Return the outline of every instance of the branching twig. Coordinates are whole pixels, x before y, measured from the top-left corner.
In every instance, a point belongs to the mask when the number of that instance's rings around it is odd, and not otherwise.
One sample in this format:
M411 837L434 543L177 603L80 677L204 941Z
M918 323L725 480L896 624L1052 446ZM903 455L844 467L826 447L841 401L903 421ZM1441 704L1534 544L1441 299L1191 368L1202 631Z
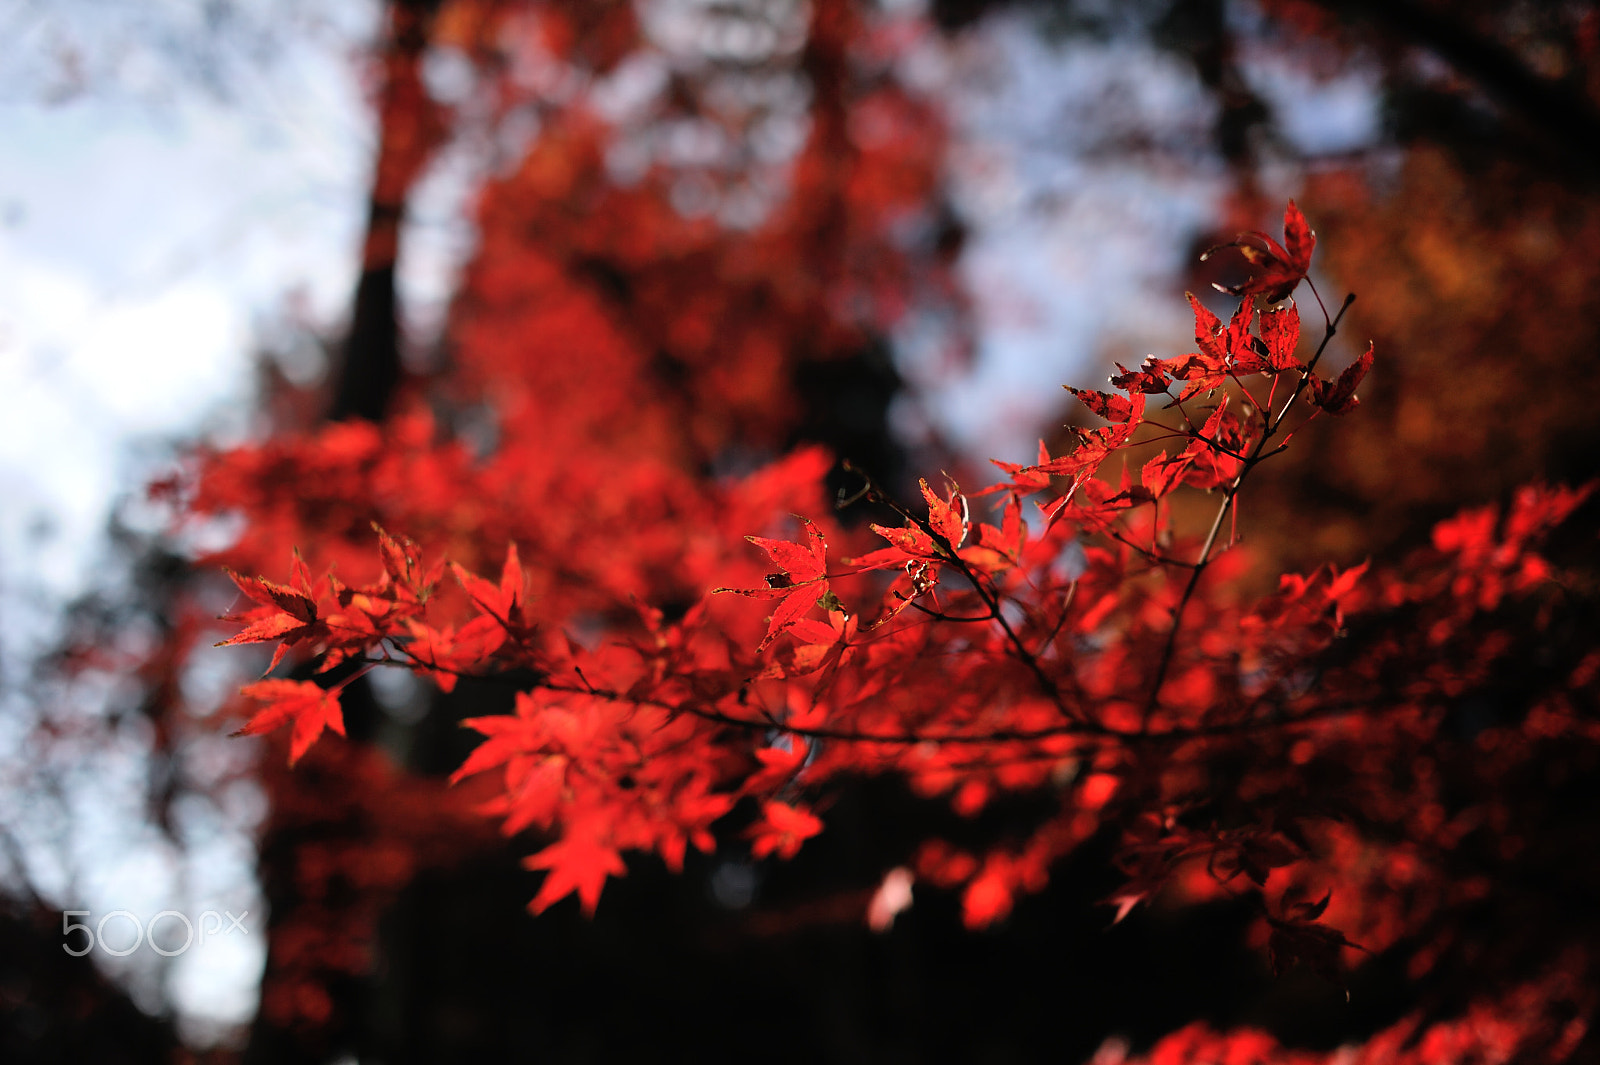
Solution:
M1282 446L1267 454L1265 447L1276 434L1293 405L1310 382L1315 368L1337 331L1339 323L1355 298L1354 293L1346 297L1337 315L1327 320L1325 335L1289 397L1275 416L1269 410L1263 413L1263 430L1233 481L1225 490L1223 498L1177 605L1160 655L1142 716L1146 728L1150 716L1159 704L1160 693L1169 672L1184 614L1212 557L1212 553L1223 521L1250 472L1262 461L1281 451Z
M1064 716L1077 720L1081 718L1068 705L1060 689L1003 615L998 597L985 586L980 576L960 556L956 547L924 518L920 518L888 497L866 471L845 460L843 465L846 470L862 477L868 488L868 498L874 498L887 504L898 514L926 534L941 550L945 562L960 572L987 607L1002 631L1015 657L1029 669L1041 690L1057 707Z

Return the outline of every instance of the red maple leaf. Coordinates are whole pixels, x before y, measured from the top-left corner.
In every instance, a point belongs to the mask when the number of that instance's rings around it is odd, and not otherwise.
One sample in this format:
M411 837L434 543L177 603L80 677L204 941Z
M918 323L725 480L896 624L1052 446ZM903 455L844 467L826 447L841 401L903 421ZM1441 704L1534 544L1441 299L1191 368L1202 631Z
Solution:
M392 536L375 522L371 525L379 537L380 553L385 571L385 580L396 588L402 598L412 602L425 602L430 596L445 566L442 558L426 571L422 567L420 546L408 538Z
M406 649L411 658L432 676L442 691L449 692L454 689L459 674L467 671L493 654L505 641L507 630L497 619L486 614L475 618L458 631L449 625L437 630L413 619L405 619L411 639Z
M1130 370L1119 362L1115 363L1120 373L1109 378L1109 382L1114 386L1124 391L1149 395L1159 395L1167 392L1170 381L1161 368L1162 360L1154 355L1149 355L1137 370Z
M1119 423L1128 421L1133 412L1132 403L1126 398L1112 395L1094 390L1076 388L1071 386L1065 386L1090 412L1108 422Z
M272 732L287 724L293 724L289 762L291 766L299 760L327 727L343 737L345 730L337 690L326 690L311 682L276 679L260 681L242 688L243 695L265 702L266 706L255 714L233 735L254 735Z
M929 509L928 523L930 528L936 533L953 549L959 549L965 539L968 520L968 505L957 489L952 487L948 499L942 498L932 491L925 480L919 480L920 489Z
M534 913L540 913L569 894L576 893L586 914L593 915L607 876L625 876L626 868L619 853L612 847L587 832L574 832L570 829L566 836L523 861L524 867L535 870L548 870L548 874L529 906Z
M824 826L821 820L806 810L776 800L763 803L763 819L750 829L749 833L753 840L751 848L752 855L758 859L776 852L782 859L792 859L798 852L805 840L819 834Z
M822 579L826 571L826 541L821 533L810 520L802 517L801 521L807 538L805 546L798 543L748 535L747 540L762 548L773 562L788 576L792 585Z
M451 563L450 568L472 600L484 613L498 621L510 632L525 632L527 628L524 607L524 577L515 542L509 544L499 584L495 584L470 572L458 563Z
M1284 243L1280 243L1264 232L1252 231L1240 234L1234 241L1213 247L1202 255L1202 261L1223 248L1237 248L1246 261L1255 269L1248 281L1236 286L1214 285L1221 291L1240 297L1263 295L1267 303L1275 303L1287 298L1308 272L1316 238L1296 204L1290 199L1284 216Z
M800 517L808 541L804 544L748 535L747 540L761 548L781 571L767 576L768 587L751 589L717 588L716 592L729 592L755 598L782 598L770 618L768 630L758 650L764 649L780 634L798 621L829 592L826 574L826 539L809 519Z
M1300 333L1300 317L1296 308L1290 304L1280 308L1264 311L1260 318L1260 337L1267 349L1266 360L1272 371L1304 370L1304 363L1295 355Z
M1225 365L1252 351L1250 329L1255 317L1253 301L1243 300L1225 328L1219 318L1201 303L1193 293L1186 293L1186 297L1195 315L1195 338L1198 347L1216 363Z
M245 576L230 569L225 570L242 592L259 606L241 613L225 615L222 620L247 623L245 630L215 646L227 646L281 640L264 674L270 673L281 662L289 647L319 631L319 619L305 564L296 552L294 576L296 587L285 586L259 578Z
M1336 381L1330 382L1313 377L1311 382L1313 390L1313 402L1329 414L1342 415L1356 408L1360 403L1355 391L1374 363L1374 349L1369 343L1369 348L1353 363L1344 370Z

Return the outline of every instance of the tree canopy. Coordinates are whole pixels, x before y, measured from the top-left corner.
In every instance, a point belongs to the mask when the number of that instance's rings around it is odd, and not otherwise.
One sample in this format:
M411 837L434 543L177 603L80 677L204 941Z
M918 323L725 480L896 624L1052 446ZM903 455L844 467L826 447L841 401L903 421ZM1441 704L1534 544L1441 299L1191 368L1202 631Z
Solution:
M268 736L260 875L272 908L268 964L245 1060L423 1059L527 1053L572 1060L657 1046L802 1059L1145 1061L1566 1061L1594 1054L1597 713L1591 360L1597 331L1593 164L1550 129L1550 108L1580 124L1595 117L1594 10L1541 15L1497 5L1266 3L1257 38L1329 66L1371 62L1396 102L1391 154L1314 161L1287 207L1263 187L1277 148L1229 5L1153 5L1126 26L1089 5L1063 4L1048 33L1145 33L1191 63L1218 103L1210 140L1232 191L1192 257L1187 334L1164 355L1113 353L1107 392L1074 380L1033 462L980 465L894 436L895 331L932 314L954 353L972 343L944 162L951 124L908 56L926 35L957 32L997 5L936 4L929 14L843 0L718 6L394 0L374 60L377 149L361 275L337 372L319 389L275 384L270 432L243 446L204 446L154 491L182 530L230 521L237 535L163 587L163 643L137 664L149 715L170 738L202 731ZM436 352L407 351L394 295L409 197L452 136L531 129L477 193L475 247ZM261 646L260 674L207 717L186 711L178 677L213 642ZM429 64L447 53L471 69L471 96L451 102L429 86ZM221 623L208 608L224 571L237 595ZM1418 74L1421 48L1452 71Z

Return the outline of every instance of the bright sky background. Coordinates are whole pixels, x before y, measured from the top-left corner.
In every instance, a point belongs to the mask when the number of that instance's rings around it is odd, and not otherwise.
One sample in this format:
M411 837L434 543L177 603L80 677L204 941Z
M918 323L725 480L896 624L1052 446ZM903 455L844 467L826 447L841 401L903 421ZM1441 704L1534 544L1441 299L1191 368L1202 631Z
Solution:
M353 57L373 30L376 0L254 0L235 5L243 16L197 55L185 51L200 5L170 0L140 4L0 0L0 53L25 60L0 75L0 521L0 671L14 681L31 651L48 643L56 605L93 581L110 506L171 455L171 445L206 431L236 438L250 429L253 352L289 307L306 324L334 331L352 295L373 132ZM931 36L907 61L907 77L930 88L954 85L953 196L972 233L961 269L973 292L981 330L975 363L965 371L938 363L938 321L908 323L898 359L922 406L898 412L908 430L927 424L973 455L1027 459L1038 431L1064 407L1060 384L1094 385L1100 362L1115 353L1129 363L1182 341L1189 323L1180 303L1166 298L1191 233L1212 214L1224 185L1215 159L1164 154L1155 164L1103 149L1107 128L1180 151L1205 143L1213 107L1188 66L1141 42L1050 41L1015 12L994 19L953 47ZM41 812L0 808L0 823L36 833L29 878L48 896L105 912L248 908L254 901L249 830L260 797L234 795L231 809L189 811L188 856L168 854L137 814L143 804L138 735L122 751L94 752L72 812L77 839L64 863L47 855L54 823ZM1369 145L1379 133L1377 96L1368 77L1312 81L1285 52L1256 49L1244 74L1274 104L1279 133L1310 157ZM264 924L253 923L257 938L220 937L158 975L193 1031L250 1018L264 945ZM451 159L428 185L402 267L402 294L418 318L437 320L464 249L459 208L472 166ZM32 711L9 704L0 715L0 761L28 758L18 725ZM1247 4L1229 8L1244 34L1256 26ZM1293 171L1266 175L1292 194ZM140 988L137 954L121 970ZM225 763L239 745L206 754Z
M44 753L26 747L26 727L43 712L16 692L31 653L49 643L59 603L105 576L103 534L112 504L170 458L173 444L206 431L236 437L248 430L257 340L291 303L307 325L335 327L353 290L373 131L352 58L373 31L376 4L366 0L321 5L241 4L237 23L209 30L195 24L201 5L168 2L128 5L76 0L65 4L0 3L0 256L0 570L0 665L5 681L0 727L0 819L23 848L32 886L56 904L90 909L90 924L121 908L146 921L169 907L198 922L204 910L253 911L242 932L214 936L165 964L147 946L123 959L94 954L149 1009L175 1004L185 1031L202 1042L218 1027L249 1021L265 949L264 918L254 884L251 830L262 814L259 794L240 788L177 809L180 854L144 818L149 738L134 727L99 733L94 750L48 752L65 786L58 805L16 786ZM187 752L187 772L225 771L244 751L218 747ZM132 939L132 925L116 917L105 928L115 947ZM182 926L169 917L161 928L165 947L182 942ZM105 693L74 691L87 705Z
M1135 366L1149 351L1173 354L1190 341L1192 318L1176 287L1193 234L1216 217L1228 183L1220 158L1211 149L1216 104L1191 65L1136 33L1116 34L1105 40L1040 32L1041 14L1005 10L953 44L931 41L906 61L912 82L956 88L946 93L955 135L950 163L955 207L971 231L959 269L973 298L979 324L976 358L966 372L950 373L936 356L938 337L921 334L913 322L901 342L900 371L915 387L926 410L903 418L913 433L920 418L929 418L949 442L971 457L1032 462L1039 434L1068 409L1061 386L1100 387L1113 359ZM1273 131L1282 145L1262 145L1262 186L1286 199L1297 193L1305 161L1370 147L1382 135L1376 68L1358 59L1332 77L1316 78L1289 44L1273 39L1272 28L1249 3L1227 5L1243 76L1272 109ZM1115 3L1080 3L1080 11L1099 8L1116 22ZM922 332L937 334L938 323L922 323Z
M0 103L0 278L0 372L8 386L0 396L0 485L8 504L0 514L0 580L12 595L37 583L58 595L80 588L112 495L134 483L154 441L192 435L208 417L239 431L247 419L256 324L281 313L287 294L299 290L312 320L332 324L343 311L355 278L355 256L372 133L349 54L371 30L371 3L345 3L346 18L305 37L285 36L275 55L237 63L228 75L228 99L190 83L148 36L102 43L106 6L85 2L81 26L48 25L22 40L37 47L69 31L87 54L84 90L56 101L13 76Z

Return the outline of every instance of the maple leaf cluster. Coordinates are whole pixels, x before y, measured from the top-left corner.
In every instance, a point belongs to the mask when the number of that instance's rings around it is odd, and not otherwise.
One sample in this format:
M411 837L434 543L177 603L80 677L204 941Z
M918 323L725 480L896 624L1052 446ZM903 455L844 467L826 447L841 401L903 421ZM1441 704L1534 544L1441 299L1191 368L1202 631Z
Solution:
M621 901L607 886L643 859L682 871L696 850L766 864L816 856L833 798L865 776L903 783L948 833L882 856L882 886L859 885L814 907L884 932L926 890L951 892L972 929L1003 923L1079 852L1112 855L1104 921L1141 922L1142 912L1226 900L1252 914L1247 940L1273 972L1302 967L1352 985L1373 958L1419 982L1461 972L1472 994L1381 1026L1366 1045L1327 1053L1289 1049L1262 1032L1188 1026L1137 1055L1113 1040L1096 1062L1562 1060L1584 1039L1597 1005L1591 922L1569 921L1600 888L1585 845L1594 807L1577 786L1596 766L1600 659L1573 603L1594 592L1556 550L1588 492L1533 485L1441 522L1407 555L1283 576L1265 595L1243 535L1265 530L1257 500L1277 507L1274 535L1311 545L1313 477L1268 502L1256 473L1289 446L1360 472L1371 528L1407 501L1450 498L1417 437L1461 467L1493 447L1529 456L1586 417L1563 360L1584 336L1594 219L1531 195L1476 247L1436 162L1378 214L1348 210L1338 274L1405 280L1364 289L1365 325L1406 358L1408 376L1383 363L1384 403L1407 408L1409 451L1377 430L1327 456L1303 445L1336 416L1364 425L1375 349L1336 342L1348 302L1330 314L1307 282L1318 240L1292 201L1279 234L1248 232L1206 253L1242 261L1244 280L1190 301L1193 346L1117 367L1107 389L1069 389L1086 422L1027 462L889 487L846 463L844 498L875 504L876 526L842 523L821 488L834 457L793 443L816 429L805 382L865 362L912 307L932 305L950 355L963 347L951 260L961 234L941 206L946 133L937 103L912 88L926 72L919 5L754 5L809 20L794 50L730 64L669 55L639 4L461 2L387 5L373 94L378 131L362 285L394 268L412 190L453 132L514 144L476 196L477 243L449 312L440 362L387 393L332 406L379 420L283 428L248 445L201 452L161 489L196 527L237 533L200 564L228 572L238 597L221 644L259 652L262 674L225 708L226 729L266 739L261 877L273 910L260 1014L270 1028L337 1029L341 990L382 963L377 922L416 874L512 838L540 878L529 905L593 912ZM175 635L141 671L163 706L178 706L206 605L173 614ZM416 677L426 726L381 722L361 679L382 670ZM434 99L424 61L435 48L472 64L471 102ZM1505 299L1487 299L1460 266L1505 285L1518 256L1540 265ZM1350 196L1328 172L1307 184L1325 224ZM214 724L185 711L151 719L180 740ZM1553 267L1543 212L1554 211L1570 252ZM616 107L662 68L662 91Z
M194 519L242 512L240 539L219 555L246 602L225 645L274 644L263 678L245 687L244 734L286 733L291 766L344 724L340 693L368 670L405 670L445 693L472 679L515 686L511 712L465 718L481 741L451 777L505 833L539 840L525 865L545 875L530 905L539 912L572 895L591 914L631 854L652 853L678 871L689 852L735 848L758 860L792 860L825 829L827 796L846 779L886 775L970 818L1008 794L1046 797L1050 812L984 849L929 838L892 877L958 892L968 926L999 922L1089 838L1112 838L1121 885L1104 900L1116 922L1143 906L1237 897L1258 913L1254 940L1276 971L1303 964L1336 980L1368 954L1410 943L1417 973L1456 957L1451 919L1482 901L1490 876L1454 865L1476 830L1545 814L1511 808L1514 780L1599 739L1590 698L1600 658L1564 663L1558 684L1529 694L1526 714L1482 729L1465 749L1453 739L1462 701L1525 649L1504 619L1523 616L1531 639L1552 622L1543 600L1564 576L1540 546L1585 500L1585 490L1540 487L1438 524L1430 543L1397 566L1322 567L1252 599L1240 592L1247 481L1313 419L1351 414L1376 358L1371 344L1328 373L1348 300L1308 338L1298 303L1317 239L1292 201L1279 239L1252 232L1225 246L1251 268L1226 321L1191 294L1194 350L1118 368L1108 390L1069 390L1099 424L981 487L923 481L911 505L848 463L855 495L899 515L864 532L842 528L819 489L831 458L804 448L743 476L705 474L737 440L779 441L786 351L802 347L831 359L860 339L843 306L902 307L913 282L906 261L884 251L882 218L927 194L908 159L934 150L915 102L876 87L868 94L892 134L835 165L845 131L821 119L796 172L812 193L753 233L731 240L663 208L662 174L629 189L604 183L606 132L581 114L556 115L533 152L484 197L483 240L456 323L460 389L495 399L497 446L482 455L419 402L380 424L346 423L200 457L185 498ZM1186 1029L1156 1047L1150 1061L1279 1051L1264 1037ZM581 282L573 264L629 278L621 294ZM278 567L294 544L287 585L244 574ZM1433 1026L1424 1039L1461 1042L1466 1027ZM799 256L823 262L815 277L782 269ZM1529 982L1546 992L1587 961ZM660 396L663 359L682 396Z
M670 497L688 524L591 522L582 497L519 522L526 535L506 548L497 581L377 528L378 579L353 587L296 559L289 586L233 575L251 604L230 644L279 641L271 666L295 649L326 673L337 665L406 669L449 690L460 677L523 677L513 713L467 720L484 739L454 778L493 776L496 793L484 808L510 834L534 828L550 842L526 863L548 874L531 905L539 911L572 893L592 912L629 851L653 852L678 869L688 848L715 849L717 823L745 799L761 812L746 834L754 857L793 858L825 826L811 805L834 781L857 774L894 774L970 816L1002 793L1054 793L1057 810L1022 837L977 855L933 839L914 858L917 877L961 892L968 924L987 925L1047 883L1051 864L1109 825L1121 835L1116 920L1165 892L1245 894L1258 899L1274 965L1306 964L1334 977L1358 953L1419 929L1448 899L1374 920L1340 908L1362 889L1332 856L1381 846L1338 826L1386 823L1403 839L1426 839L1415 795L1397 796L1387 777L1394 758L1423 758L1453 698L1480 682L1506 643L1477 619L1552 579L1537 543L1582 501L1582 491L1529 489L1503 521L1479 511L1440 525L1430 554L1376 580L1365 566L1284 578L1277 592L1249 603L1227 592L1241 488L1254 468L1280 451L1307 419L1352 411L1371 348L1331 380L1316 373L1339 320L1304 359L1298 307L1261 302L1304 272L1310 237L1291 203L1284 255L1267 244L1265 281L1250 285L1227 325L1192 297L1196 351L1118 372L1113 393L1072 390L1107 425L1078 432L1077 447L1027 466L999 463L1004 479L973 492L921 483L921 504L905 508L864 476L861 492L898 510L902 525L872 527L882 546L837 558L828 543L844 533L821 517L797 519L798 537L749 536L764 562L739 553L728 521L767 524L785 497L813 492L823 461L813 453L736 482L699 486L641 461L604 479L626 512L661 514ZM485 477L414 427L385 442L371 427L334 429L302 447L337 479L415 484L432 467L455 464L449 499L496 499ZM260 706L241 732L292 727L291 761L328 728L341 732L337 683L263 679L244 690ZM1172 500L1181 492L1210 494L1215 513L1204 530L1177 527ZM673 621L649 603L666 585L699 584L702 593ZM1539 725L1556 735L1594 728L1552 706ZM1337 810L1305 789L1326 772L1342 777ZM602 609L614 619L601 639L583 638L581 617ZM1336 654L1342 633L1370 628L1360 656ZM715 575L749 573L734 597L712 591ZM662 540L674 544L678 581L661 579ZM725 540L711 544L696 517L719 514ZM1111 457L1138 448L1150 457L1110 474ZM602 529L598 552L577 550L574 539ZM542 560L580 569L579 580L544 570ZM1360 940L1327 921L1344 911Z

